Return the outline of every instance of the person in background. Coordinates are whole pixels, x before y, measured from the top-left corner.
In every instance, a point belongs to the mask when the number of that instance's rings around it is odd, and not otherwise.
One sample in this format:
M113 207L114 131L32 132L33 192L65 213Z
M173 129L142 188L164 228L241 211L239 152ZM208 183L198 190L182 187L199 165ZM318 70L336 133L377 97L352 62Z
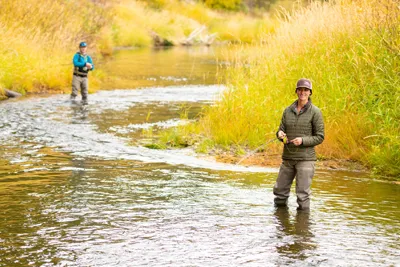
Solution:
M94 65L91 57L87 53L87 46L86 42L81 42L79 45L79 52L76 53L73 58L74 72L73 71L72 87L71 100L75 100L75 99L78 94L79 89L82 97L82 104L87 106L88 102L88 72L94 70Z
M278 139L284 143L284 147L282 157L282 162L276 182L273 189L275 197L274 202L276 206L287 206L287 201L290 193L290 189L295 177L296 179L296 190L298 210L309 210L310 206L311 183L315 170L316 153L314 147L322 143L324 139L324 124L322 114L320 109L312 104L310 96L312 95L312 82L308 79L302 78L297 81L295 93L296 92L298 99L292 104L284 110L279 129L276 134Z

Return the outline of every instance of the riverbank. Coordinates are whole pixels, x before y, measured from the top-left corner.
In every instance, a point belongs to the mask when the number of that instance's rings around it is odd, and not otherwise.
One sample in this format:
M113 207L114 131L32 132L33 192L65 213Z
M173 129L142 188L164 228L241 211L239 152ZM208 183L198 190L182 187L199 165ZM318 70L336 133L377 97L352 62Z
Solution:
M207 160L211 162L215 162L239 165L247 167L255 167L278 168L282 162L281 153L260 152L248 151L243 155L239 155L222 149L218 150L213 149L208 153L198 153L198 158ZM316 162L316 171L337 171L364 174L366 178L400 185L400 180L393 177L383 176L374 174L370 168L360 162L348 159L327 159L319 158Z
M245 166L277 167L279 167L282 161L281 154L272 154L265 152L260 152L249 155L240 156L221 151L213 156L208 156L212 159L214 159L218 162L228 163L233 164L238 164ZM338 159L317 159L316 164L317 168L323 170L336 170L349 171L369 173L370 171L367 167L358 162L350 160Z
M307 8L301 9L294 14L289 14L273 36L268 36L268 42L252 46L243 46L230 55L230 61L234 63L227 67L227 88L214 105L205 109L198 121L191 128L197 137L207 148L222 147L227 150L238 147L254 149L265 143L265 136L273 136L279 125L284 108L296 101L295 86L297 79L305 77L311 79L313 83L312 102L321 109L325 124L325 141L318 147L321 158L349 159L367 166L375 174L400 179L400 130L398 102L400 98L400 83L398 57L400 50L397 42L399 25L398 17L400 13L394 0L380 0L376 3L357 1L344 1L339 4L314 2ZM186 129L182 129L183 135L189 136ZM394 8L383 9L383 5ZM384 24L380 18L385 18Z
M101 60L107 60L114 55L114 49L118 47L144 47L198 45L210 45L214 43L251 43L264 33L273 33L277 23L266 14L260 12L256 17L242 12L228 12L214 10L200 1L136 1L120 0L116 1L42 0L38 1L18 0L12 1L0 0L1 11L0 16L0 34L3 38L0 42L0 88L6 88L22 94L40 92L69 92L72 78L72 57L78 50L78 43L85 40L88 44L88 52L93 58L96 70L91 75L89 90L93 92L99 89L105 89L102 84L110 76L97 66Z
M225 151L219 151L218 153L206 155L199 155L201 159L223 163L234 164L238 164L248 167L256 167L279 168L280 164L282 163L281 154L272 154L264 152L254 153L249 152L250 155L239 156ZM371 169L359 162L353 160L339 159L318 159L315 164L316 166L316 171L340 171L365 174L367 179L372 179L384 182L400 185L400 181L391 177L379 176L372 173Z

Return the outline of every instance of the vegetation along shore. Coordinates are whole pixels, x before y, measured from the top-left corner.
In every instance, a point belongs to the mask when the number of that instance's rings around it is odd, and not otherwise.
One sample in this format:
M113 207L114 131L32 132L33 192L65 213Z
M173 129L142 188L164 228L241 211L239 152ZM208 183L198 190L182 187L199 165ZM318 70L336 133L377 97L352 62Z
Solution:
M227 0L201 1L142 1L114 0L78 1L44 0L36 1L20 0L12 1L0 0L0 33L3 37L0 41L0 96L6 88L19 93L64 92L70 91L71 75L71 58L79 41L86 40L95 56L95 61L110 56L117 47L168 45L184 45L222 43L236 43L235 49L227 51L225 60L231 63L224 72L227 88L216 104L204 109L198 121L162 132L153 147L163 147L191 145L198 151L222 155L227 153L239 159L250 153L267 157L280 154L281 144L273 141L284 108L295 100L293 86L298 78L305 77L311 79L314 85L312 100L323 112L326 125L326 140L317 150L320 160L335 160L339 162L357 162L377 175L399 179L400 175L400 61L400 11L396 0L312 1L305 6L299 4L293 11L281 11L277 17L263 11L271 7L249 8L254 1ZM91 91L98 89L106 75L101 69L96 69L91 78Z
M208 42L231 43L252 42L265 32L274 32L276 20L267 19L262 12L255 16L246 13L243 4L239 0L201 1L157 0L142 1L138 0L73 0L69 1L57 0L42 0L38 1L20 0L11 1L0 0L0 33L3 37L0 41L0 95L4 95L3 87L20 93L63 92L70 90L71 76L71 57L77 50L77 44L83 40L87 42L96 62L112 54L114 49L124 47L146 47L158 45L184 45ZM106 75L100 68L91 74L91 90L95 92L100 86Z
M264 35L256 46L241 45L231 56L230 60L234 62L227 70L227 88L217 103L205 109L199 121L164 133L161 139L164 143L173 144L187 143L195 145L200 152L215 150L222 154L226 151L243 156L275 138L275 134L284 108L296 99L293 87L299 77L309 77L314 83L312 101L322 109L326 125L326 138L323 144L316 149L321 160L335 160L339 162L358 162L372 171L373 174L399 179L400 173L400 111L398 107L400 99L399 57L400 53L399 24L400 11L397 7L395 1L384 0L380 1L356 1L314 2L305 8L299 8L296 13L288 14L280 21L275 33ZM282 148L280 142L271 142L261 149L271 155L279 154Z

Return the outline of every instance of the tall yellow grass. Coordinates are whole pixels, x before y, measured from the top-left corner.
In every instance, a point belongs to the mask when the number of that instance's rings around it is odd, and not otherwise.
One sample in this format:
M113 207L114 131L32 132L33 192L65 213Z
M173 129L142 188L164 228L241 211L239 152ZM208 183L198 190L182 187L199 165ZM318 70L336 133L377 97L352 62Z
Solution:
M203 25L207 26L209 34L216 32L220 41L250 42L259 35L261 31L266 29L273 30L274 25L264 20L247 17L241 14L233 14L219 13L209 9L200 2L192 4L175 0L166 1L162 0L152 1L152 6L145 1L123 0L68 0L42 0L38 1L20 0L0 0L0 33L2 37L0 41L0 88L9 88L23 93L28 92L35 92L44 90L63 91L69 90L71 79L71 59L79 42L84 40L89 43L89 54L99 55L111 55L115 46L151 46L153 41L151 35L155 34L177 45L194 30ZM91 85L92 89L100 84L102 73L98 69L92 74Z
M304 77L310 78L314 84L312 101L322 109L326 124L326 141L317 149L322 157L358 160L373 168L381 174L400 175L400 130L399 121L400 81L398 60L400 49L400 13L395 1L387 0L379 1L336 1L332 3L315 2L295 13L287 14L274 35L265 35L262 44L253 48L244 46L230 58L234 63L227 73L228 87L217 105L210 107L198 124L199 130L207 142L228 147L241 145L255 148L274 137L284 108L297 99L294 90L297 79Z
M44 90L65 90L71 79L71 63L73 54L77 49L78 43L83 40L91 43L96 39L95 35L107 21L107 7L104 1L91 2L74 0L70 1L52 0L31 1L25 0L16 0L12 1L0 0L0 36L0 63L2 67L0 71L0 86L18 91L23 93Z
M273 32L276 26L276 22L271 19L260 18L256 18L240 13L230 13L218 12L210 9L201 2L192 3L188 3L180 1L164 1L161 3L152 1L150 4L143 1L137 1L121 0L115 3L116 14L114 26L114 41L116 46L150 46L152 41L150 37L151 33L155 33L161 37L170 41L174 44L178 44L191 34L191 32L204 25L208 28L205 34L217 34L217 40L238 43L250 43L259 37L262 32ZM151 8L155 6L160 8L158 9Z

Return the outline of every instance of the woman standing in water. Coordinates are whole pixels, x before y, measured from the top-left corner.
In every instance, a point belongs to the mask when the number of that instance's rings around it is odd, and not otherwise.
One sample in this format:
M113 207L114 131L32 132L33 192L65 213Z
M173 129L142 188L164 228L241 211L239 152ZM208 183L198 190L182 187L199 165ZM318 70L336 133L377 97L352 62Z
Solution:
M287 206L287 201L290 193L290 189L295 177L296 179L296 189L298 208L300 210L309 210L310 206L311 183L315 170L316 153L314 147L322 143L324 139L324 124L322 114L319 108L312 104L310 96L312 95L312 82L308 79L303 78L297 81L295 93L299 96L295 102L285 109L281 121L276 137L284 143L284 147L282 157L282 162L276 182L273 189L275 197L274 202L276 206Z

